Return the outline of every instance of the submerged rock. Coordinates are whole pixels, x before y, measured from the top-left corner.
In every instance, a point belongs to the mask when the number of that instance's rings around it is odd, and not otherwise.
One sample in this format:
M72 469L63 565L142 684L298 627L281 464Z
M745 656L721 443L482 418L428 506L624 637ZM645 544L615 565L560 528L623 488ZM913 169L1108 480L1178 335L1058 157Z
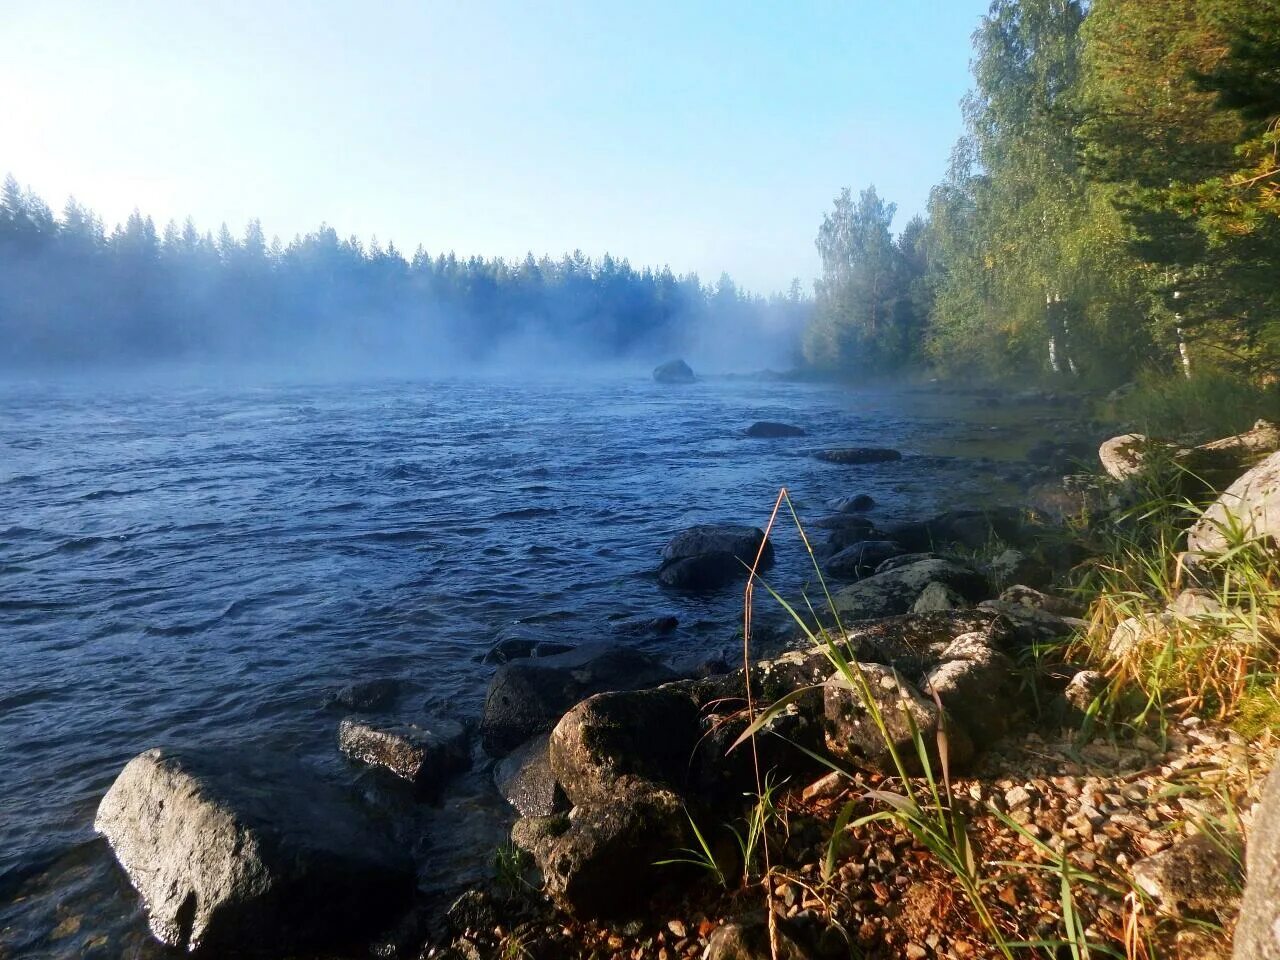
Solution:
M803 428L788 424L770 421L757 421L749 426L745 432L748 437L759 438L780 438L805 436L806 432Z
M654 657L636 650L605 643L589 643L565 653L552 656L518 660L499 667L490 683L484 707L480 730L485 750L500 756L538 733L551 729L571 706L592 694L613 690L626 690L655 685L674 679L674 674Z
M403 689L403 682L395 678L380 678L362 681L357 681L339 688L327 697L325 706L338 707L356 712L377 711L392 706L400 696Z
M373 934L408 905L415 888L413 867L405 855L378 833L339 790L289 760L237 752L229 756L200 755L152 749L129 761L101 802L93 827L105 836L142 899L153 935L167 945L217 956L239 952L276 955L307 948L333 949Z
M341 752L351 759L386 770L411 784L420 792L431 792L439 789L451 774L467 767L470 762L465 728L455 721L440 719L425 727L412 724L375 726L348 718L340 722L338 739Z
M882 563L886 560L904 553L901 547L892 541L882 540L866 540L854 544L841 550L828 559L824 565L824 572L834 578L844 580L854 580L870 575Z
M690 383L696 380L695 374L688 364L682 359L674 359L658 366L653 372L653 380L662 383Z
M861 447L835 448L819 450L813 453L814 457L825 462L846 465L870 464L902 460L902 455L900 451L889 448Z
M759 556L759 570L768 569L773 563L773 548L761 529L755 527L722 525L699 525L685 530L675 536L662 550L663 562L658 572L658 579L664 586L687 590L713 590L747 577L749 569Z

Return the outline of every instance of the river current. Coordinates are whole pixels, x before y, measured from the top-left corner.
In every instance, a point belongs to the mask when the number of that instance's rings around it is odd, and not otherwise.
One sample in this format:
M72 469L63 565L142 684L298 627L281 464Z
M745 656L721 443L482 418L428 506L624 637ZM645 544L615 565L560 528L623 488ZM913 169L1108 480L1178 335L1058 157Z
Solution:
M741 590L699 597L667 592L653 578L662 545L678 529L697 522L765 523L780 485L788 486L804 516L818 518L828 499L867 492L878 501L872 517L915 517L992 496L992 473L968 468L970 456L1018 456L1018 444L992 411L951 396L743 379L668 386L638 376L528 381L471 379L262 386L68 386L27 380L0 387L0 957L157 956L131 889L91 825L97 803L126 760L150 746L259 746L294 754L336 780L357 776L335 751L337 713L323 705L327 693L353 679L399 676L410 686L401 709L405 720L424 710L475 719L492 669L478 659L498 640L513 635L570 642L617 638L678 661L736 653ZM513 815L491 786L486 761L477 750L475 765L436 806L420 809L424 887L444 890L484 872ZM835 445L893 446L906 454L901 462L851 467L819 462L809 452ZM798 540L784 532L771 582L794 592L807 574ZM742 429L759 418L800 424L806 437L749 440ZM626 624L661 615L678 616L680 628L663 636L636 635Z

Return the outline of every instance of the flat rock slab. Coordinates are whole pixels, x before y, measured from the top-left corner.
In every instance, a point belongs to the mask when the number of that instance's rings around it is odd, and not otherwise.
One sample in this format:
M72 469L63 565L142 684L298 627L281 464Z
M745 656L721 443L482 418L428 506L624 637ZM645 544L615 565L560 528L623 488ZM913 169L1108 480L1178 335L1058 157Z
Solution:
M341 752L353 760L384 769L411 784L420 792L431 792L441 787L451 774L469 766L466 729L456 721L436 720L427 725L406 724L392 725L374 725L348 718L340 723L338 739Z
M379 833L340 790L288 758L249 753L203 754L151 749L128 763L100 803L94 826L107 840L142 899L153 935L167 945L214 956L237 953L280 955L309 947L331 949L361 941L395 919L412 898L416 884L412 862Z
M861 447L835 448L819 450L813 453L814 457L825 462L846 465L870 464L902 460L902 455L900 451L889 448Z

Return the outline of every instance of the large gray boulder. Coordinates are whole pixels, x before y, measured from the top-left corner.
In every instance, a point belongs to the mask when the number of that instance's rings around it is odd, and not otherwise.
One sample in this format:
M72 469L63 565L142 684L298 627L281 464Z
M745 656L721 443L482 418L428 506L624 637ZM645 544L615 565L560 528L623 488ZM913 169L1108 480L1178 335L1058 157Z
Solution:
M480 727L483 745L490 754L502 755L537 734L551 729L571 706L594 693L651 686L675 679L675 675L654 657L630 648L602 643L588 643L568 652L551 656L517 660L499 667L489 685Z
M692 591L713 590L746 578L750 567L760 558L760 570L768 569L773 563L773 548L761 529L754 527L726 525L699 525L687 529L678 534L664 547L658 581L668 587Z
M690 383L695 381L696 377L690 366L682 359L674 359L658 366L653 372L653 380L662 383Z
M1280 960L1280 765L1275 765L1265 784L1260 804L1255 808L1246 849L1246 880L1243 900L1234 935L1234 960Z
M154 937L167 945L214 956L236 953L278 955L309 948L335 949L374 934L407 906L416 887L412 863L377 831L338 789L284 758L239 752L228 757L151 749L128 763L100 803L94 826L106 838L143 902Z
M1233 482L1190 528L1187 539L1188 551L1203 556L1215 556L1228 549L1236 532L1250 538L1272 538L1273 546L1280 542L1280 451L1267 457Z
M984 575L972 568L959 562L945 559L931 559L896 567L863 579L834 593L832 598L836 609L843 621L871 619L907 613L929 583L942 583L970 602L980 601L990 594L990 586Z

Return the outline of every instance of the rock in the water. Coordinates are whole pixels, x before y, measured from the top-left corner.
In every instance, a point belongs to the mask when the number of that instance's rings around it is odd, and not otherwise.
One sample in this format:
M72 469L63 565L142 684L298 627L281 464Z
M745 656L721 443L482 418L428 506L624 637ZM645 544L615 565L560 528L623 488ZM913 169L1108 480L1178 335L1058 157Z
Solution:
M1248 538L1269 538L1273 549L1280 543L1280 451L1267 457L1233 482L1190 528L1187 538L1188 551L1203 556L1216 556L1226 551L1233 543L1236 533Z
M425 793L438 790L452 774L467 767L470 762L466 730L462 725L453 720L437 719L426 725L408 724L377 726L347 718L339 726L339 747L343 754L354 760L386 770Z
M496 788L522 817L548 816L569 810L569 803L551 771L549 755L549 733L543 733L518 747L495 765L493 775Z
M373 828L336 788L286 759L237 752L234 756L197 755L152 749L131 760L99 805L94 828L106 837L144 903L153 934L165 944L216 956L232 953L281 954L308 948L331 950L373 934L407 906L416 888L412 863Z
M358 681L344 686L329 695L326 701L326 706L338 707L355 712L378 711L392 706L401 694L403 685L400 680L393 678L380 678L370 680Z
M773 548L761 529L753 527L721 525L700 525L682 531L667 544L662 553L663 562L658 572L659 582L668 587L686 590L713 590L745 578L759 555L760 571L769 568L773 561Z
M851 448L836 448L814 451L814 457L825 462L847 465L870 464L902 460L902 455L900 451L888 448L860 447Z
M832 596L836 609L843 620L860 620L891 616L908 612L926 586L932 582L941 582L972 603L989 595L990 587L985 577L974 569L954 561L938 559L908 564L877 573L842 589Z
M595 917L612 917L643 912L655 891L671 881L671 867L658 865L657 861L681 856L679 850L686 845L687 820L680 798L671 791L650 789L643 785L621 784L615 796L602 802L579 805L568 815L521 819L512 828L512 842L532 854L544 878L546 892L571 913Z
M1178 840L1168 849L1134 863L1131 872L1136 885L1152 898L1160 912L1168 916L1224 920L1236 909L1240 879L1236 861L1219 843L1201 833Z
M963 597L944 583L937 581L933 581L926 585L917 598L911 609L912 613L923 613L938 612L962 608L968 605Z
M511 636L498 641L483 655L482 662L491 665L499 665L523 658L552 656L570 651L575 647L571 644L520 636Z
M903 549L892 541L865 540L845 548L828 559L824 565L824 572L835 579L854 580L870 575L886 560L904 553Z
M618 781L624 777L644 780L656 786L680 788L701 732L698 707L688 693L675 684L663 688L599 694L589 698L570 709L553 729L550 740L550 761L552 772L573 804L607 801L615 795Z
M481 723L481 735L486 750L493 754L503 754L537 734L551 729L571 706L592 694L613 690L626 690L655 685L675 678L674 674L655 658L636 650L609 644L589 643L563 654L515 661L499 667L489 685Z
M688 364L682 359L675 359L659 365L653 372L653 380L662 383L690 383L696 380L695 374Z
M757 421L749 426L745 431L747 436L755 438L780 438L805 436L806 432L803 428L788 424L770 421Z
M896 772L893 751L910 772L922 768L913 730L919 732L933 770L939 770L937 735L941 714L936 704L926 698L894 669L878 663L862 663L861 669L874 704L883 721L888 741L874 721L863 690L841 673L832 674L824 686L827 748L836 756L888 773ZM962 767L972 756L972 748L964 731L952 724L947 724L948 754L952 764Z
M1247 874L1242 904L1234 935L1234 960L1280 960L1280 763L1272 768L1264 787L1261 801L1254 811L1246 849Z
M869 494L858 494L848 497L841 498L828 504L836 513L859 513L874 509L875 501Z

